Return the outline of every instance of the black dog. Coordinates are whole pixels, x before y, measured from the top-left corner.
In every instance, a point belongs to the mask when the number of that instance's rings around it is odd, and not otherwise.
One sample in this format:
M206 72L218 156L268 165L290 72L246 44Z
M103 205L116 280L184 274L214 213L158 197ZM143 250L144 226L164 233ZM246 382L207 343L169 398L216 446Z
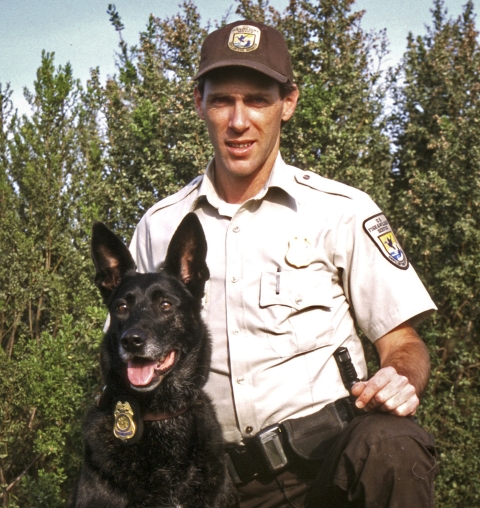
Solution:
M135 272L135 264L128 250L118 237L100 223L94 224L92 238L92 255L96 271L95 281L109 310L111 320L101 347L101 364L105 388L97 406L88 413L84 426L85 453L83 466L70 506L77 508L192 508L237 506L234 490L225 465L221 433L211 402L202 389L208 377L211 351L210 339L200 316L201 300L209 273L205 260L207 248L203 230L195 214L188 214L179 226L170 243L164 265L159 273L140 274Z

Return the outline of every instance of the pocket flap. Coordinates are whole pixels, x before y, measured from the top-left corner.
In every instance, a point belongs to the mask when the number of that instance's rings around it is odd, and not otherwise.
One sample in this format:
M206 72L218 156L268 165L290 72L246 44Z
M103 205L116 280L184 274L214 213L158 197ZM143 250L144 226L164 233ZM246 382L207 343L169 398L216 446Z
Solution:
M260 307L267 307L273 305L284 305L295 309L300 310L310 307L333 307L332 275L327 272L307 270L287 270L289 271L271 272L263 272L261 276L260 299Z

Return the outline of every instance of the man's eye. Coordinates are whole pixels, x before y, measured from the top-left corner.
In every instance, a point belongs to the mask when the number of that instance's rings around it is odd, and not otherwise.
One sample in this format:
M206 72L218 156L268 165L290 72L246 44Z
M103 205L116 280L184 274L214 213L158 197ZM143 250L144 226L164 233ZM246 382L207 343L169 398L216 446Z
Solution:
M250 102L253 106L264 106L268 104L267 100L265 98L259 97L255 97L251 99Z
M117 311L120 313L126 313L128 310L128 306L124 303L122 303L117 306Z
M227 99L222 97L217 97L219 98L216 98L211 101L211 105L215 107L218 107L227 105L228 103Z
M169 302L165 300L161 302L161 306L162 310L167 310L171 308L172 306L173 305Z

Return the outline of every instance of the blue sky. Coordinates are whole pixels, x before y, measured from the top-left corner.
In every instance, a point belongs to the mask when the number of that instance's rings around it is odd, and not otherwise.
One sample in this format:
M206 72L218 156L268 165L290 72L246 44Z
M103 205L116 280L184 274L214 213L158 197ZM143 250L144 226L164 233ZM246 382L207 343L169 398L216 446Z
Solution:
M32 88L36 71L40 63L42 49L55 53L56 66L70 61L73 67L74 76L84 81L89 77L89 69L99 66L102 78L115 73L114 58L118 43L118 35L111 26L106 11L109 1L97 0L0 0L0 82L4 85L9 82L14 92L14 103L21 113L28 111L23 96L23 87ZM417 35L425 33L425 25L430 23L433 0L356 0L356 10L366 10L362 24L366 30L386 28L391 52L388 64L396 64L406 48L406 38L409 31ZM150 13L160 17L170 16L180 11L179 2L167 2L163 0L110 0L115 4L125 26L124 37L130 45L138 42L138 33L144 29ZM235 12L236 2L228 0L195 0L204 23L208 20L219 20L230 12L229 21L237 19ZM466 0L445 0L445 4L451 16L458 17ZM271 4L282 12L288 4L288 0L271 0ZM475 10L480 14L480 0L474 0Z

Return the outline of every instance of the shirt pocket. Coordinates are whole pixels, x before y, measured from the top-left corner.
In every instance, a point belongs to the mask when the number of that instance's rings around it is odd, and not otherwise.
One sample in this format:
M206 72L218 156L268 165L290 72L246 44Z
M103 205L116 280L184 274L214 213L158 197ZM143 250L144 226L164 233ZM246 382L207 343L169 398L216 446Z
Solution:
M261 273L260 296L260 311L263 316L264 331L268 338L271 348L281 357L289 357L321 347L331 345L333 332L332 319L333 296L332 275L322 270L314 270L302 269L276 272L265 272Z

